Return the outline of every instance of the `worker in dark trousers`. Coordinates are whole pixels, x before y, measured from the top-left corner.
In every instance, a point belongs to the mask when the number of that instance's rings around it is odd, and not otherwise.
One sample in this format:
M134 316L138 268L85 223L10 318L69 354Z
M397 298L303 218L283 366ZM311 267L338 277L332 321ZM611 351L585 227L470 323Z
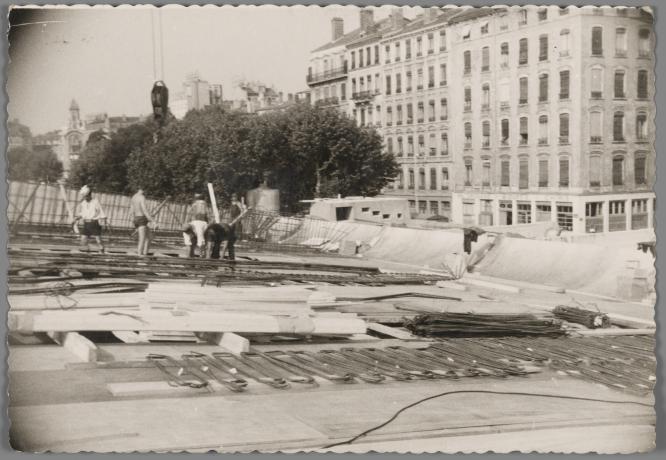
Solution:
M242 238L242 222L238 217L242 214L244 210L244 206L241 201L239 201L237 194L232 194L231 198L230 215L231 222L234 222L232 226L233 231L236 238Z
M204 233L207 258L215 259L224 258L224 253L227 248L229 255L228 259L232 261L235 260L235 247L236 235L233 228L229 224L221 223L211 223L206 229Z

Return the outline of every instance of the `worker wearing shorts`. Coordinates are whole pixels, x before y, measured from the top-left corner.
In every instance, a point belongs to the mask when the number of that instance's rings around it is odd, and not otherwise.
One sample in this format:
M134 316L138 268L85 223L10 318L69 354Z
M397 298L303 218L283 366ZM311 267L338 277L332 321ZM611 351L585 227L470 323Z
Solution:
M102 229L100 224L100 220L107 220L98 200L92 197L92 192L87 185L82 188L80 192L83 197L83 201L79 205L78 212L75 221L83 221L83 227L81 237L81 246L88 250L89 248L89 238L94 237L99 247L100 253L104 253L105 249L101 239Z
M183 231L184 244L188 247L188 253L193 254L194 252L192 247L194 242L201 258L206 256L205 246L206 248L206 242L204 234L208 224L208 207L201 194L195 194L195 200L188 210L188 217L191 219L188 224L189 231ZM192 237L197 239L194 241Z
M151 240L151 230L148 225L152 220L152 219L146 205L145 197L141 188L140 187L132 198L131 197L130 206L133 216L133 223L137 231L138 236L137 253L138 256L147 256L149 251L149 247Z

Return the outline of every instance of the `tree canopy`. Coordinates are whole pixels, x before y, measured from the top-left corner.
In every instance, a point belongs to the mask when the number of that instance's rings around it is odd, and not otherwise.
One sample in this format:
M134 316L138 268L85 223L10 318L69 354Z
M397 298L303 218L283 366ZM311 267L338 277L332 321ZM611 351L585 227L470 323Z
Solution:
M72 186L77 187L87 184L94 184L95 190L100 192L131 193L128 178L127 161L133 149L144 150L148 144L152 142L154 129L152 123L139 123L120 129L108 137L103 131L96 131L90 134L85 146L80 155L79 159L73 162L68 181Z
M299 200L315 196L350 195L376 195L397 172L397 165L392 156L382 151L382 139L374 129L357 127L353 121L336 110L318 108L305 104L297 104L282 112L275 112L259 116L224 110L219 106L212 106L200 111L191 111L181 121L174 121L163 128L158 141L132 149L126 164L130 188L141 186L149 195L189 199L194 192L203 192L206 182L212 182L222 199L226 201L233 192L243 194L260 183L264 173L268 172L271 186L280 189L282 207L287 210L295 210Z
M31 150L24 147L17 147L9 150L7 154L7 164L8 168L7 175L9 180L24 181L34 181L55 182L59 180L63 173L63 166L55 154L50 147L38 148Z

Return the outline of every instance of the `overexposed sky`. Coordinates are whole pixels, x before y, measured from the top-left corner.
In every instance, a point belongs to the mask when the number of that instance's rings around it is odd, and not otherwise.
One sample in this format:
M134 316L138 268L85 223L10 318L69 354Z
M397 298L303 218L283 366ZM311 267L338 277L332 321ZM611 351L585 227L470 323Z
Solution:
M158 39L158 13L151 7L79 8L34 9L30 14L19 11L12 24L29 24L12 28L10 35L10 61L8 75L9 117L18 119L37 134L66 126L70 101L76 99L83 115L102 112L112 115L138 115L151 113L149 94L154 80L153 49L153 30ZM343 17L346 33L359 26L359 8L354 6L304 7L249 6L237 7L174 7L162 8L164 79L172 94L179 92L187 74L196 71L210 83L222 83L225 100L240 97L236 83L241 79L258 80L286 93L305 90L309 51L331 40L331 17ZM375 20L387 17L391 8L375 8ZM405 16L410 18L420 12L420 8L404 8ZM155 53L159 61L159 40L156 40ZM158 61L156 77L160 78L160 66Z

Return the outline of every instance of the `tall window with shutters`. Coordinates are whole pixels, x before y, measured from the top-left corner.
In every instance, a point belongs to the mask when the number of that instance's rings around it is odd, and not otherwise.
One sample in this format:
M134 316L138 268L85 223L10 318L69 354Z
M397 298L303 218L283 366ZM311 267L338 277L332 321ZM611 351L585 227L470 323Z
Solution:
M471 52L470 50L466 50L463 54L464 71L464 75L469 75L471 72Z
M471 111L472 107L472 96L471 87L465 87L464 90L464 111L469 112L467 111Z
M489 71L490 67L490 48L486 46L482 48L482 59L481 72L485 72Z
M548 35L544 34L543 34L539 36L539 61L547 61L548 59Z
M468 149L472 147L472 123L468 122L467 121L464 125L464 130L465 142L464 146L467 150Z
M425 156L425 139L424 135L419 135L418 138L418 155L422 157Z
M600 187L601 183L601 155L591 155L589 161L589 183L591 188L595 188Z
M426 175L425 168L419 168L419 173L418 186L420 190L425 190Z
M490 104L490 85L486 83L482 85L482 110L489 110Z
M440 65L440 86L446 86L447 84L447 64L443 63L441 64Z
M562 188L568 188L570 180L569 178L570 172L570 163L569 158L565 157L559 158L559 186Z
M441 182L440 184L441 190L448 190L449 188L449 172L447 167L443 167L441 170Z
M408 188L413 191L415 184L414 169L410 168L408 171Z
M640 186L647 185L646 155L643 153L636 153L634 160L634 177L635 185Z
M520 65L524 65L528 64L528 42L527 38L523 38L519 40L519 57L518 64Z
M434 66L430 66L429 68L428 66L428 88L434 88L435 84L435 68Z
M472 185L473 177L473 171L472 160L470 159L465 159L465 186L470 186Z
M527 104L528 102L528 78L526 77L520 77L519 80L519 103L520 105Z
M637 153L634 157L634 183L637 185L647 185L647 158L645 153Z
M614 112L613 121L613 142L625 142L624 129L624 113L620 111Z
M506 119L506 118L501 120L501 137L500 141L502 146L508 146L509 144L510 129L509 128L509 119Z
M639 112L636 116L636 141L644 141L648 140L647 118L647 114L644 112Z
M651 53L650 36L650 29L640 29L638 35L639 40L638 47L638 51L639 57L650 57Z
M614 74L614 99L623 99L626 97L625 90L625 70L616 70Z
M436 156L437 151L436 142L436 137L435 133L431 133L429 136L429 143L428 147L430 156Z
M559 142L562 146L570 143L569 134L570 133L569 126L569 113L561 113L559 116Z
M539 173L538 187L543 188L548 187L549 177L549 172L548 170L549 162L547 158L540 158L539 161L539 170L538 175Z
M505 159L501 161L501 172L500 185L505 187L509 187L510 185L510 160L506 159Z
M509 44L505 42L500 45L500 64L501 68L505 69L509 67Z
M602 142L602 137L603 133L602 126L602 112L598 111L590 112L590 143L596 144Z
M538 120L539 122L539 126L538 145L548 145L548 115L541 115Z
M616 57L625 57L627 54L627 37L626 28L620 27L616 29L615 52Z
M449 154L448 137L448 134L446 133L442 133L441 136L441 153L444 157L445 156Z
M548 100L549 77L547 73L542 73L544 74L539 75L539 102L547 102Z
M603 90L603 70L600 68L592 68L590 74L590 84L591 92L590 97L594 99L598 99L602 98Z
M440 101L440 120L447 120L448 118L448 106L447 99L443 97Z
M602 27L596 26L591 29L591 56L603 56L603 31Z
M482 122L482 134L483 138L482 143L482 148L490 148L490 121L486 120Z
M412 124L413 122L413 105L412 103L408 103L406 106L406 114L407 112L406 118L407 116L406 123L408 124Z
M398 136L397 139L397 157L401 157L404 155L404 151L403 138L400 136Z
M569 99L570 95L570 70L564 70L560 72L560 91L559 96L560 100L565 100Z
M620 187L624 185L624 156L617 155L613 157L612 164L612 183L614 187Z
M407 141L407 153L408 157L413 157L414 155L414 145L413 136L408 136Z
M519 189L525 189L529 188L529 163L527 158L521 158L519 161Z
M648 99L648 74L647 70L639 70L637 73L637 99Z
M528 118L526 117L520 117L519 122L519 145L527 145L528 143L528 133L529 129L528 122Z
M482 166L482 186L483 186L487 187L491 185L491 165L490 161L486 160L484 160Z
M430 168L429 172L430 176L430 180L429 189L432 190L436 190L437 188L437 172L436 168Z

